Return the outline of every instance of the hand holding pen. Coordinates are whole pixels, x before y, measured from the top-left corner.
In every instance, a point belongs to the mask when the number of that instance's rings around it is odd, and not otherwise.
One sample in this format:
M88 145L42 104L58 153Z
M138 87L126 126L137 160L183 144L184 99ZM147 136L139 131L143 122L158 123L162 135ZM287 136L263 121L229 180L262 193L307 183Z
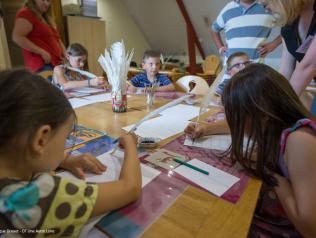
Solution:
M206 125L196 122L191 122L185 129L184 131L186 135L187 135L194 140L194 139L202 137L205 135L206 127Z

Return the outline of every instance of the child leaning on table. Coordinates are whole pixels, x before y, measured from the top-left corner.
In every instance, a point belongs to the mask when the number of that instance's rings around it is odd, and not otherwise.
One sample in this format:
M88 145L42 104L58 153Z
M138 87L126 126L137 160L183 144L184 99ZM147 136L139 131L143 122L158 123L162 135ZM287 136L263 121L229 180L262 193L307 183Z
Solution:
M88 71L88 65L87 61L88 53L85 47L78 43L70 44L66 51L66 59L64 64L55 67L53 73L53 83L60 87L61 89L66 90L83 87L100 87L105 85L104 77L101 76L93 78L90 78L80 73L70 69L69 67L77 69L82 70Z
M233 160L238 162L252 174L263 180L264 184L250 231L248 237L306 237L316 237L316 172L316 120L302 104L297 95L287 80L280 74L268 66L261 64L251 64L233 76L224 89L222 99L227 121L232 137L232 144L229 151ZM187 128L187 133L194 137L214 133L211 128L204 125L195 127ZM227 132L226 128L222 126L223 132ZM216 133L222 133L218 128Z
M64 160L64 147L67 136L73 130L76 119L75 113L68 101L60 90L42 78L25 70L0 71L0 229L20 230L19 234L23 236L22 229L43 230L52 230L55 237L77 237L82 227L90 217L98 216L106 212L123 206L137 199L141 191L141 184L140 165L137 157L136 142L130 134L120 138L120 143L125 149L125 156L119 180L117 181L97 184L87 183L81 180L71 180L51 175L49 172L57 168ZM28 233L25 237L30 237Z
M215 93L215 97L213 99L217 104L221 104L221 96L226 85L234 75L243 69L248 65L252 63L251 62L248 56L245 52L236 52L229 56L226 63L227 65L227 74L231 77L226 79L221 83L218 86ZM187 134L195 133L194 137L200 137L209 134L226 134L230 133L229 128L225 119L205 125L200 125L199 127L195 128L196 127L194 123L189 124L185 130Z
M175 88L173 84L168 78L166 75L158 73L161 65L160 60L160 54L157 52L150 50L145 51L145 52L143 56L142 63L142 68L143 68L145 72L143 72L135 76L129 81L129 85L128 90L131 91L136 91L138 87L139 88L143 89L147 87L152 87L153 83L159 84L155 91L173 91Z

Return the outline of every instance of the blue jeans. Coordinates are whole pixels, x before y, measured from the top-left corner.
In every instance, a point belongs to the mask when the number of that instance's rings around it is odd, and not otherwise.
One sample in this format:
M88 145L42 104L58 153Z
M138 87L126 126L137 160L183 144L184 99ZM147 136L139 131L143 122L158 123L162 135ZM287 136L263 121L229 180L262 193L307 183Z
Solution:
M37 74L40 74L45 72L45 71L49 72L47 77L46 79L50 81L51 83L52 81L52 72L54 68L55 67L51 64L44 64L43 67L36 71ZM45 78L45 76L43 77Z

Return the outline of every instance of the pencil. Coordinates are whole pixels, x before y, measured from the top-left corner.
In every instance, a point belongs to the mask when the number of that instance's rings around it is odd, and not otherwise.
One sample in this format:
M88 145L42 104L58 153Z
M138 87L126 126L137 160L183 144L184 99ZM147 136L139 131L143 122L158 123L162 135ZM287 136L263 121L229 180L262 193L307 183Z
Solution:
M184 161L174 158L173 159L174 161L178 163L188 167L192 169L202 173L206 175L209 175L209 172L200 168L199 168Z

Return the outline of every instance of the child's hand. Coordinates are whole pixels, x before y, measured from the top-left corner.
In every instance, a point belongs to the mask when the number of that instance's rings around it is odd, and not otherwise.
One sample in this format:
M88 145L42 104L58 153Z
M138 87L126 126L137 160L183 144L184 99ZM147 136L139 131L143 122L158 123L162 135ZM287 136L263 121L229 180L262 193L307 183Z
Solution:
M65 159L60 165L60 167L67 170L71 172L77 177L81 179L85 179L85 177L84 172L89 172L97 174L102 174L105 170L106 172L106 166L105 166L98 160L92 155L90 153L86 153L78 156L71 156Z
M119 146L124 149L125 149L129 146L135 146L136 148L137 142L137 137L136 135L132 133L133 134L127 134L121 137L120 136L119 142Z
M96 87L105 85L105 80L103 76L100 76L96 77L92 79L91 80L90 82L93 87Z
M197 138L202 137L205 135L206 127L206 125L194 123L190 123L185 129L184 131L186 135L187 135L193 139Z
M131 93L135 93L137 90L138 89L129 83L127 85L127 91Z

